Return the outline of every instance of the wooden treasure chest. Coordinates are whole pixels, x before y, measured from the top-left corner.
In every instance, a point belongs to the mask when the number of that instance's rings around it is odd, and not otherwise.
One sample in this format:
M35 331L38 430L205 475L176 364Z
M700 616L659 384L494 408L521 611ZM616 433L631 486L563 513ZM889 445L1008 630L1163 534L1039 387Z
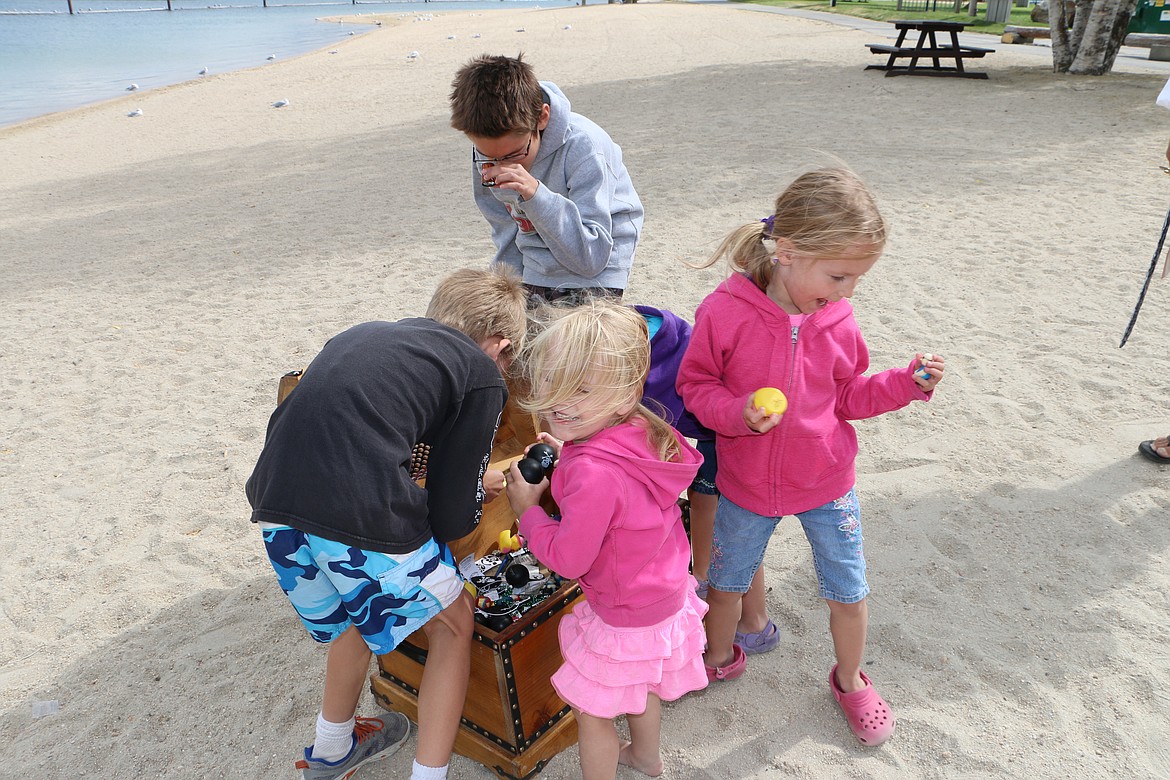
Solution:
M570 709L552 688L549 679L562 663L557 634L560 619L583 597L575 581L565 581L552 595L498 632L477 621L474 629L469 687L454 751L482 763L502 777L517 780L537 775L554 755L577 742L577 725ZM379 671L371 677L371 691L380 704L388 709L402 712L417 723L417 695L427 651L427 638L421 629L410 636L394 652L378 657ZM470 554L478 558L497 548L501 531L514 528L515 518L504 494L485 506L479 527L471 534L451 544L457 562ZM503 471L537 438L532 419L508 401L494 442L490 468Z

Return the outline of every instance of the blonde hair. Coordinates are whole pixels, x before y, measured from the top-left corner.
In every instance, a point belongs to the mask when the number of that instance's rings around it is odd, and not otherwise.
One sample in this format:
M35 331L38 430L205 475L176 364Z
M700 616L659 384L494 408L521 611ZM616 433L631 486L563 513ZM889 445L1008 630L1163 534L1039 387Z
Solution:
M650 366L650 348L647 326L643 317L632 308L602 299L595 299L577 307L549 313L552 321L533 339L521 359L530 393L520 404L524 410L539 415L571 400L585 386L589 386L591 403L600 407L602 417L615 416L614 424L634 420L646 430L647 440L660 459L669 461L679 457L680 447L674 429L641 403L643 388ZM621 414L628 405L631 410Z
M798 251L814 256L832 256L859 244L871 244L879 253L887 238L887 227L868 188L855 173L845 168L823 168L800 175L777 197L771 217L735 228L722 242L709 260L696 267L708 267L724 257L732 268L746 272L761 289L767 289L774 268L773 253L764 244L765 240L784 239Z
M511 351L518 352L523 349L528 328L527 315L528 294L517 275L512 270L500 265L494 265L488 269L460 269L443 278L439 283L431 299L425 316L464 333L478 344L494 335L512 341Z

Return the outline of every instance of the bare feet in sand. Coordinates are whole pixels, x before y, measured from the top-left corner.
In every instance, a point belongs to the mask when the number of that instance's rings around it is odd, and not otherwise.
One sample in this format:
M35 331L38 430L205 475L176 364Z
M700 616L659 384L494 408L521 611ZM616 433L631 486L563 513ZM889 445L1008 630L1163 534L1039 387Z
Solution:
M633 755L631 742L623 740L620 749L618 763L636 770L650 777L658 777L664 772L664 764L660 753L652 761L642 761Z

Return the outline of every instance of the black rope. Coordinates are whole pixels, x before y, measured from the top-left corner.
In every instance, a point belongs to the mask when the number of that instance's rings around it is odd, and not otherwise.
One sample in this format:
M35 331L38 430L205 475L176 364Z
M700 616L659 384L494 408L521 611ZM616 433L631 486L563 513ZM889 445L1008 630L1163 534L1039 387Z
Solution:
M1170 210L1168 210L1162 229L1160 237L1138 299L1131 317L1118 348L1124 347L1136 323L1141 308L1148 290L1170 227Z

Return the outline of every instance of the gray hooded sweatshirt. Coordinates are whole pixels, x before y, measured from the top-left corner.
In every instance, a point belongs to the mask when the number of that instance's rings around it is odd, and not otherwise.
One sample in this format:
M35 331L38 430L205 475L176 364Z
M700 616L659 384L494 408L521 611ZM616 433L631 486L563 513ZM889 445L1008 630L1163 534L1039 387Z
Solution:
M569 100L554 83L541 81L550 110L550 121L542 134L538 153L529 172L541 183L534 197L524 202L515 191L482 187L480 171L472 165L475 202L490 224L497 253L495 259L516 269L526 284L557 289L601 287L625 290L643 222L643 208L622 159L622 152L603 129L585 117L571 112Z

